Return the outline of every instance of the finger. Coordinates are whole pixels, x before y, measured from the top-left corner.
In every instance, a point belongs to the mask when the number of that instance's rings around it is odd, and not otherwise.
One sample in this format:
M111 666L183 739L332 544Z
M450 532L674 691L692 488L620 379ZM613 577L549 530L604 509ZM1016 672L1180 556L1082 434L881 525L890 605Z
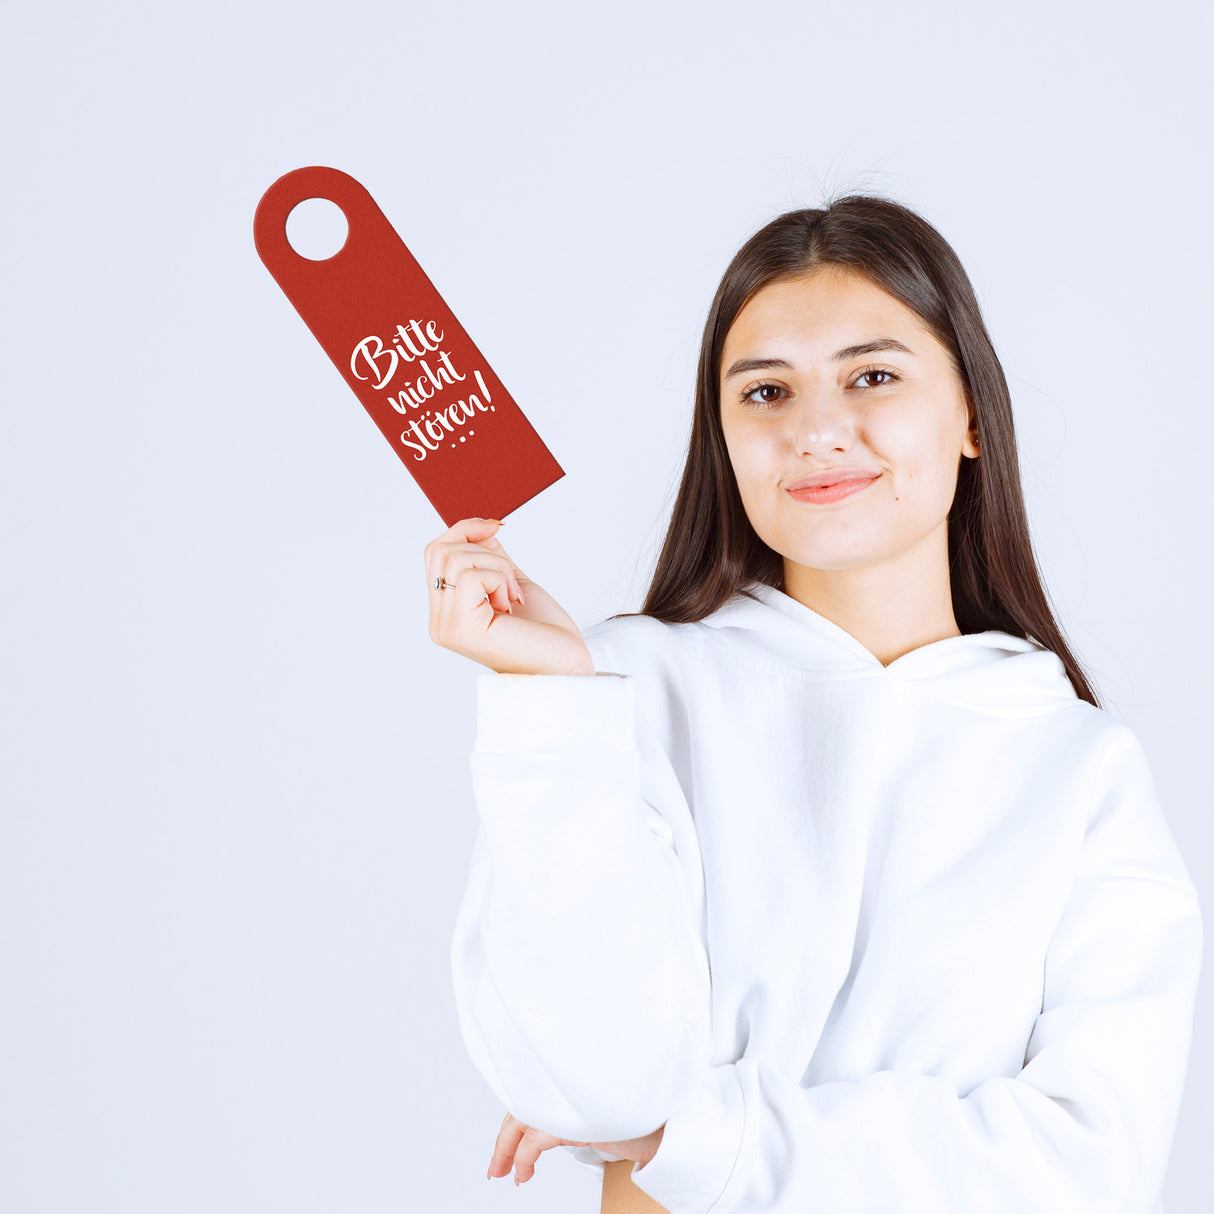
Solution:
M430 590L430 635L435 642L450 648L458 648L461 637L483 636L498 615L511 613L511 588L505 573L501 569L468 567L448 571L451 583L441 590ZM483 554L483 559L490 560L490 554Z
M492 553L480 546L465 546L451 551L440 568L440 574L450 582L456 582L462 570L472 568L483 569L492 568L500 570L507 578L511 592L511 597L516 597L515 591L522 593L516 577L516 567L507 555Z
M469 568L498 568L504 572L508 580L505 599L494 598L496 610L509 610L509 601L515 601L522 604L526 601L517 575L521 573L505 553L493 553L478 545L441 545L428 554L427 571L432 637L440 619L447 619L439 610L449 605L441 598L447 590L458 586L460 573ZM487 586L477 598L478 603L489 590Z
M435 575L441 572L439 555L447 543L482 543L493 538L501 525L501 521L475 518L461 520L426 545L424 552L424 559L428 583L433 584Z
M532 1127L527 1127L516 1149L514 1157L514 1170L517 1184L521 1184L532 1178L535 1172L535 1166L543 1151L559 1145L562 1140Z
M438 626L441 637L456 640L461 636L484 634L499 613L508 613L510 609L509 586L505 576L500 570L469 567L459 572L453 587L440 592Z
M477 539L470 541L463 540L460 536L454 536L448 539L440 538L440 542L456 547L464 543L473 543L499 553L505 552L497 533L499 529L499 525L495 525L490 529L480 528Z
M528 1127L508 1112L498 1133L489 1167L488 1177L505 1176L510 1172L518 1145Z
M437 571L451 567L457 556L471 557L476 564L476 558L483 559L491 555L495 562L515 576L520 577L525 576L507 552L495 541L493 546L484 543L478 544L448 543L440 546L433 559Z
M439 563L458 552L484 553L488 552L502 558L513 567L513 563L507 552L495 538L490 538L475 542L466 542L461 540L441 541L432 541L427 550L428 558Z

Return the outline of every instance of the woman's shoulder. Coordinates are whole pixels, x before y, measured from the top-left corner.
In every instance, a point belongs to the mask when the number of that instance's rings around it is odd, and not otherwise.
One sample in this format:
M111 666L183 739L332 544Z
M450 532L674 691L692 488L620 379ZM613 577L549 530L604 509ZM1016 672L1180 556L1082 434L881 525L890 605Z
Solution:
M1092 793L1088 806L1085 841L1085 868L1079 875L1089 872L1130 877L1145 877L1171 884L1196 896L1196 890L1172 830L1171 811L1165 807L1156 775L1156 766L1146 741L1136 728L1101 709L1091 709L1089 716L1097 755Z
M597 671L642 677L660 670L671 671L690 658L701 642L702 626L697 623L671 623L652 616L639 613L622 613L607 618L583 629L583 637L592 655Z
M738 647L740 639L747 638L762 646L763 638L779 620L764 597L770 590L752 581L740 586L721 604L698 620L673 622L639 612L619 612L582 630L599 670L638 675L658 669L686 668L721 658L721 641L728 640L727 648ZM608 665L599 665L600 655Z

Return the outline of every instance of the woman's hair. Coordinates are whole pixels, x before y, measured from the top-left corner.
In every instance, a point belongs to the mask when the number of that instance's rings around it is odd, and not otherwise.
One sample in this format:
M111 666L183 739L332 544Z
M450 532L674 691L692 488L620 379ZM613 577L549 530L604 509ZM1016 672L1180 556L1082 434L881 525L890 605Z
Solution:
M743 306L763 286L832 265L858 272L916 313L951 357L977 423L979 458L961 458L954 500L947 520L952 605L962 634L996 630L1034 640L1059 656L1078 697L1100 707L1095 693L1054 619L1033 552L1022 494L1009 391L970 282L955 252L931 224L904 206L880 196L853 194L828 202L823 209L792 210L768 223L744 244L728 266L713 299L704 329L698 364L693 421L685 467L663 545L640 613L672 623L703 620L752 580L783 590L783 557L759 539L744 510L721 427L719 385L720 366L726 335Z

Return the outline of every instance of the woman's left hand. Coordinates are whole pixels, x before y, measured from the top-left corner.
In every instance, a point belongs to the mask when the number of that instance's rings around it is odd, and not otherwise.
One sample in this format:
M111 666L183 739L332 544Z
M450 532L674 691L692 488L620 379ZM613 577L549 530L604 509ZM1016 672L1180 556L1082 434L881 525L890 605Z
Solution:
M655 1131L642 1137L615 1142L586 1143L558 1138L523 1123L508 1112L501 1125L488 1172L488 1178L507 1175L513 1166L516 1176L516 1186L534 1176L535 1164L543 1151L559 1145L591 1146L613 1156L633 1160L642 1165L648 1163L656 1154L664 1133L665 1123Z

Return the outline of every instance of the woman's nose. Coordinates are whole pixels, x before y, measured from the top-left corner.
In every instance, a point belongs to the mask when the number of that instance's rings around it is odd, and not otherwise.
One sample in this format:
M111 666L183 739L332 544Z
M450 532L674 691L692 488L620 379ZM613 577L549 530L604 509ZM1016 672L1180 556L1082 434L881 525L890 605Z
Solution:
M798 453L821 458L838 451L847 451L854 439L854 421L839 389L831 382L804 391L789 415Z

